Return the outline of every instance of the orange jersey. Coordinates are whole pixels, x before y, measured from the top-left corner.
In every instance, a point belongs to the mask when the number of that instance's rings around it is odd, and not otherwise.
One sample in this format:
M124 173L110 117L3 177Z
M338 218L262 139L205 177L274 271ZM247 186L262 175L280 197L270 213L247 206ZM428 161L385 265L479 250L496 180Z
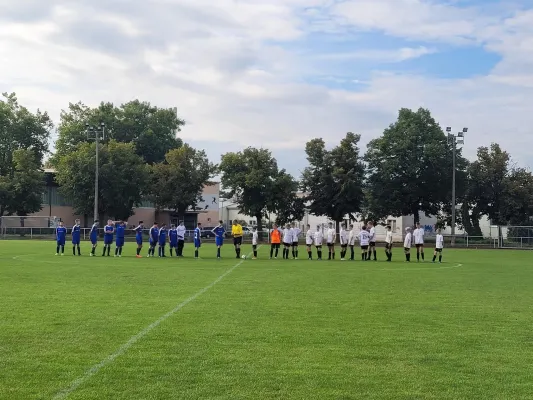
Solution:
M271 243L276 244L280 244L281 242L281 235L280 231L276 229L272 231L270 237L271 235Z

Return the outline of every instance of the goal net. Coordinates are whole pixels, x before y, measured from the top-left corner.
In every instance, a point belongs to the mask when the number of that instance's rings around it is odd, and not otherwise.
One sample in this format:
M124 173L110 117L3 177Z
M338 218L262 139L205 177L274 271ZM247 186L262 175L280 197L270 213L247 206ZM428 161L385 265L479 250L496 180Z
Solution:
M28 237L46 237L54 235L54 231L60 219L56 217L30 216L2 216L0 219L0 237L4 239L11 237L15 238Z
M528 249L533 249L533 226L505 226L500 228L499 236L500 244L501 248Z

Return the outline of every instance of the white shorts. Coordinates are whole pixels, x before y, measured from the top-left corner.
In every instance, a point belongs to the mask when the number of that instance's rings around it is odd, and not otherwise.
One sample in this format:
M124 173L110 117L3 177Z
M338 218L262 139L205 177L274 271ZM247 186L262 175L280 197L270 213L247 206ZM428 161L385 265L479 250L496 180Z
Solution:
M306 243L307 246L311 246L313 243L313 241L311 240L307 240Z

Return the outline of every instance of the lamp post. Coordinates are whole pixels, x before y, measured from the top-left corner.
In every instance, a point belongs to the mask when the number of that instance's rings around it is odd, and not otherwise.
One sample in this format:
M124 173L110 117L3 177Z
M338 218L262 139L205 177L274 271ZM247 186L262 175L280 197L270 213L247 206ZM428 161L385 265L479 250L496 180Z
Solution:
M98 216L99 184L99 146L100 134L103 141L105 138L105 123L101 122L99 126L94 127L86 123L86 131L88 139L94 139L96 144L95 157L96 160L95 165L94 202L94 207L93 222L98 220Z
M453 165L452 176L452 211L451 234L452 235L451 242L452 246L456 245L455 244L455 238L456 216L456 152L458 144L464 145L464 136L468 129L466 127L461 131L456 134L451 133L452 128L447 126L446 130L447 134L448 142L452 144L452 161Z

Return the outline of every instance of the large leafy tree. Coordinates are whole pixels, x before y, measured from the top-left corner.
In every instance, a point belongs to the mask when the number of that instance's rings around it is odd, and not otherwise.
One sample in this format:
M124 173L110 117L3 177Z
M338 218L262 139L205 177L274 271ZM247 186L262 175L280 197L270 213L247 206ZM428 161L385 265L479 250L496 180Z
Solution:
M158 208L167 208L177 212L182 219L188 209L196 207L197 203L202 200L202 193L204 185L209 184L209 182L217 172L217 166L209 161L204 150L197 150L186 144L180 148L172 150L166 154L164 162L153 165L151 172L151 192L150 197Z
M224 154L221 159L220 168L222 175L221 182L226 191L227 198L233 198L238 205L241 213L255 217L257 221L259 232L263 229L263 218L268 216L268 212L276 213L281 212L287 219L287 211L282 204L281 198L290 204L296 196L296 187L292 178L283 170L279 170L277 162L269 150L249 147L241 152L232 152ZM291 214L294 219L299 215Z
M299 221L303 219L305 212L305 203L303 197L296 195L299 187L299 182L284 170L281 170L274 179L273 182L272 196L267 207L268 210L274 212L276 215L276 223L280 226L293 221Z
M346 215L355 220L355 214L360 212L365 196L363 188L365 172L365 167L361 157L359 147L360 135L349 132L341 141L339 145L331 150L327 150L323 139L313 139L306 144L306 152L309 165L304 171L302 177L302 187L308 194L306 200L310 202L309 209L313 215L324 215L338 222L342 221Z
M416 223L419 219L419 213L423 212L427 215L437 215L443 211L450 208L452 180L452 147L445 134L427 109L420 108L416 111L404 108L399 111L398 119L385 130L382 136L369 142L365 157L368 167L368 207L371 214L380 218L390 215L394 216L413 215ZM460 198L464 186L466 161L461 155L461 150L457 148L457 198Z
M141 203L148 180L148 170L141 157L136 154L134 143L120 143L112 140L104 145L100 145L99 154L99 211L100 219L106 216L122 220L128 219L133 213L133 208ZM84 215L92 214L94 202L95 154L95 143L81 143L76 150L59 158L57 162L57 172L56 179L60 186L61 193L73 202L75 213Z
M174 109L158 108L147 102L142 102L138 100L134 100L116 107L113 103L101 103L97 108L90 108L82 103L70 104L68 110L62 110L61 119L58 129L58 139L56 143L57 156L54 160L76 149L78 144L90 140L87 136L85 125L100 126L101 122L105 124L105 136L104 143L110 140L127 143L133 143L136 154L142 157L146 163L151 164L164 161L166 153L170 150L178 148L182 145L181 139L176 136L185 122L178 117Z
M39 111L33 113L19 104L15 94L4 94L0 102L0 215L9 214L25 215L40 210L44 178L41 168L44 157L48 150L48 141L53 125L48 115Z

